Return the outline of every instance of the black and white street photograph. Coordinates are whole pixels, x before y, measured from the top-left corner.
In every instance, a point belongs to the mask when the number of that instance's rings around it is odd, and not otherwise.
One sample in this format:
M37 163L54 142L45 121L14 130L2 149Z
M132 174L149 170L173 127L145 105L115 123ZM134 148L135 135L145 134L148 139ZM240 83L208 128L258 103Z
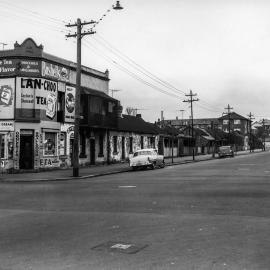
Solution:
M270 0L86 0L46 0L0 0L0 264L0 270L270 270L270 105Z

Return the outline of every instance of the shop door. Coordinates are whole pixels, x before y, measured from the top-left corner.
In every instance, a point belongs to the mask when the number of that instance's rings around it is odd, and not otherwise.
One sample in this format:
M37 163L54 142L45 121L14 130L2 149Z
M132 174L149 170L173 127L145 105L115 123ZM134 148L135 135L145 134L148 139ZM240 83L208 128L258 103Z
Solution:
M34 156L33 147L33 135L23 134L21 134L20 139L20 169L24 169L28 170L29 169L33 169L33 154Z
M95 139L90 139L90 164L93 165L95 164Z

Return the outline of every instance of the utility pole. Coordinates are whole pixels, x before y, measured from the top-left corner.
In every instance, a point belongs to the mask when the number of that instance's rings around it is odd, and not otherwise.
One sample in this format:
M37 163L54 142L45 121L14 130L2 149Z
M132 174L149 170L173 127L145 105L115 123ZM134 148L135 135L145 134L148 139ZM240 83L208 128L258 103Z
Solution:
M75 111L74 132L73 155L72 160L73 158L73 177L78 177L79 175L79 136L80 114L80 98L81 76L81 41L82 37L96 33L96 32L91 29L87 31L82 32L82 27L86 25L92 24L96 25L98 22L92 20L87 22L86 21L82 22L80 18L78 18L76 23L66 25L66 27L76 27L78 31L73 34L69 34L65 36L68 38L73 37L77 37L77 58L76 79L76 83L75 106ZM119 1L116 1L116 5L112 6L112 8L116 10L120 10L124 8L120 5ZM100 21L101 21L103 17L99 20ZM106 11L110 11L110 9Z
M2 50L4 50L4 46L9 45L6 43L0 42L0 43L2 46Z
M262 120L263 126L263 151L265 151L265 119Z
M79 136L80 114L80 102L81 74L81 40L83 36L88 35L96 33L95 32L91 30L86 32L85 30L82 34L82 27L85 25L92 24L96 22L92 20L88 22L83 22L78 18L76 23L66 25L66 27L75 27L77 28L77 32L73 34L70 34L66 35L67 38L72 37L76 37L77 39L77 57L76 78L76 83L75 104L75 112L74 133L73 154L73 177L78 177L79 175Z
M231 142L231 116L230 118L231 114L231 110L234 108L229 106L231 105L227 104L229 105L223 109L228 110L226 111L228 112L224 113L228 115L228 134L229 142Z
M112 98L113 98L114 92L118 92L122 90L118 89L110 89L112 94Z
M188 99L183 101L183 102L187 102L191 104L191 127L192 135L191 133L192 139L192 152L193 160L195 160L194 142L194 135L193 118L193 102L199 101L199 99L197 98L194 99L193 97L197 96L197 94L194 94L191 89L189 93L190 94L186 94L184 95L190 98Z
M253 148L255 147L250 145L252 145L252 141L251 137L252 133L252 121L254 118L254 117L251 112L248 114L248 116L250 121L249 126L249 140L250 152L252 152L252 148Z
M185 111L185 110L182 109L178 111L182 112L181 113L182 127L183 125L183 115Z

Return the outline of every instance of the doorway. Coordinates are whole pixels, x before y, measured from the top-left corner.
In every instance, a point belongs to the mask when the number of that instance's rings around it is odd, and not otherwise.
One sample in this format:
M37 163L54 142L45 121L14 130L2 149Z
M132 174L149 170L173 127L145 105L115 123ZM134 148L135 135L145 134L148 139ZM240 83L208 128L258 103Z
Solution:
M33 147L33 134L21 134L20 137L20 162L19 160L20 169L24 169L26 170L33 169L34 166L33 161L34 150Z
M122 155L121 156L122 160L125 160L125 137L122 137Z
M90 139L90 164L93 165L95 164L95 139Z

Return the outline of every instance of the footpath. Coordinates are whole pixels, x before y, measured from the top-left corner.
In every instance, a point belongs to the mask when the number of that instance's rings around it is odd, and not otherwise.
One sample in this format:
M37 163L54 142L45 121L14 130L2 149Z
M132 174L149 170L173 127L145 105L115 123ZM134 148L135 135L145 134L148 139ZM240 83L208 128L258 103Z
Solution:
M72 174L73 173L72 168L64 169L60 169L48 171L40 172L34 172L14 174L0 174L0 182L27 182L50 181L64 181L78 179L83 179L101 176L120 173L131 171L129 165L126 161L125 163L119 163L107 165L97 165L86 167L81 167L79 170L80 177L73 177ZM219 156L216 154L214 159L211 153L206 155L201 155L195 156L195 160L193 162L192 156L177 157L165 159L166 166L178 165L183 164L211 160L215 159ZM263 151L257 150L251 153L249 151L240 151L236 153L237 156L242 155L254 154Z

